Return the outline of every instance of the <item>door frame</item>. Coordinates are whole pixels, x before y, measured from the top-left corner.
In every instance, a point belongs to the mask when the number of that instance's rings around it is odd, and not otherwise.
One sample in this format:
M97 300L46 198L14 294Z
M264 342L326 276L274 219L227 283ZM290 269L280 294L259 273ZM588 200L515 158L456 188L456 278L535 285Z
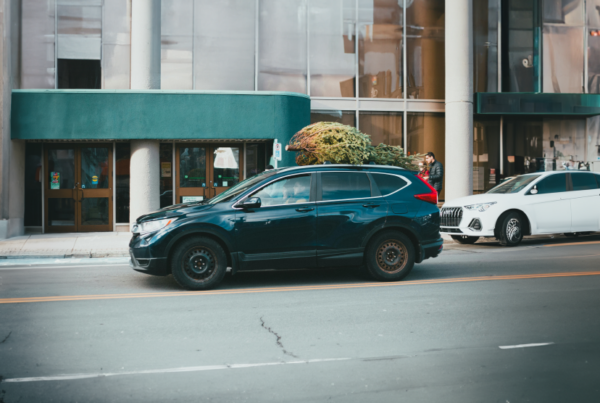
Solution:
M88 232L109 232L114 230L113 215L113 143L46 143L43 148L43 169L44 175L42 184L44 197L43 196L44 219L43 224L45 233ZM104 147L108 149L107 166L108 188L94 189L86 189L81 186L82 179L81 166L82 161L81 154L81 148L93 148L95 147ZM50 189L50 185L48 163L49 163L48 152L54 149L74 149L74 187L71 189L64 189L54 190ZM82 219L82 206L81 201L85 198L108 198L108 224L104 225L84 225L81 223ZM70 198L74 200L74 225L68 226L51 226L49 222L49 204L48 200L54 198L68 199Z
M174 185L175 195L175 204L181 203L180 198L183 196L203 196L205 200L209 199L224 191L229 188L217 187L213 187L213 176L214 150L223 147L239 148L239 183L244 179L244 143L220 143L198 142L175 142L174 146L175 156L175 181ZM206 163L206 187L180 187L180 177L181 173L180 164L180 156L179 147L191 147L204 148L206 151L205 165Z

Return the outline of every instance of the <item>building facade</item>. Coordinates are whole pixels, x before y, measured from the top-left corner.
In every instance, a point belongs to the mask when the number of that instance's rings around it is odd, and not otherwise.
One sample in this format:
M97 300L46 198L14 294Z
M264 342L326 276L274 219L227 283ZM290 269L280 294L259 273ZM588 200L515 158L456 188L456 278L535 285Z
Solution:
M372 136L372 142L401 146L412 154L433 151L446 168L445 186L440 199L485 192L507 177L534 171L572 169L600 171L600 0L52 0L0 0L4 35L2 45L2 131L0 175L0 238L31 232L128 231L130 222L143 212L185 201L210 197L265 169L271 160L273 142L287 143L295 131L312 121L336 121L351 125ZM285 152L281 166L294 164L294 155Z

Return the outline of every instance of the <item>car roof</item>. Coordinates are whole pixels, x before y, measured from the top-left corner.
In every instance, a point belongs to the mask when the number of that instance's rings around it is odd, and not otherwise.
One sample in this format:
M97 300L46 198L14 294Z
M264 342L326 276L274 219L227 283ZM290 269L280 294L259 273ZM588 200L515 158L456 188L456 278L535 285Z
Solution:
M343 164L319 164L317 165L312 165L288 167L284 167L276 169L278 173L302 171L312 171L317 170L321 171L326 170L338 170L342 169L353 170L370 170L393 171L407 173L412 173L413 171L404 168L393 166L386 165L368 164L361 165Z

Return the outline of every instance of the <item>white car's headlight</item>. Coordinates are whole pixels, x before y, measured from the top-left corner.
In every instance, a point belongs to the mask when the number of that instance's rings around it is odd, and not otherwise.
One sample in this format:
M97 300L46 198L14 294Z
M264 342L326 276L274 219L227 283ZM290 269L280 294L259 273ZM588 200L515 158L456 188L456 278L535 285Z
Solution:
M148 233L155 232L159 230L168 225L174 221L174 219L163 219L159 220L144 222L140 224L137 224L132 227L132 233Z
M497 203L498 202L492 202L488 203L482 203L464 206L467 209L473 211L484 212L488 209L493 205Z

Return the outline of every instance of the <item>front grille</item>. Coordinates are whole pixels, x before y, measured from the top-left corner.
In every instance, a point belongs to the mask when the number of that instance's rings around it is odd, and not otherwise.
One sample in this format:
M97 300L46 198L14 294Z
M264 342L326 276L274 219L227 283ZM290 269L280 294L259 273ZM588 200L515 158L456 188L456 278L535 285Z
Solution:
M440 216L441 216L440 225L443 226L456 227L460 226L463 214L463 210L462 207L448 207L446 208L442 208Z
M462 233L462 231L458 228L441 227L440 230L441 232L450 233Z

